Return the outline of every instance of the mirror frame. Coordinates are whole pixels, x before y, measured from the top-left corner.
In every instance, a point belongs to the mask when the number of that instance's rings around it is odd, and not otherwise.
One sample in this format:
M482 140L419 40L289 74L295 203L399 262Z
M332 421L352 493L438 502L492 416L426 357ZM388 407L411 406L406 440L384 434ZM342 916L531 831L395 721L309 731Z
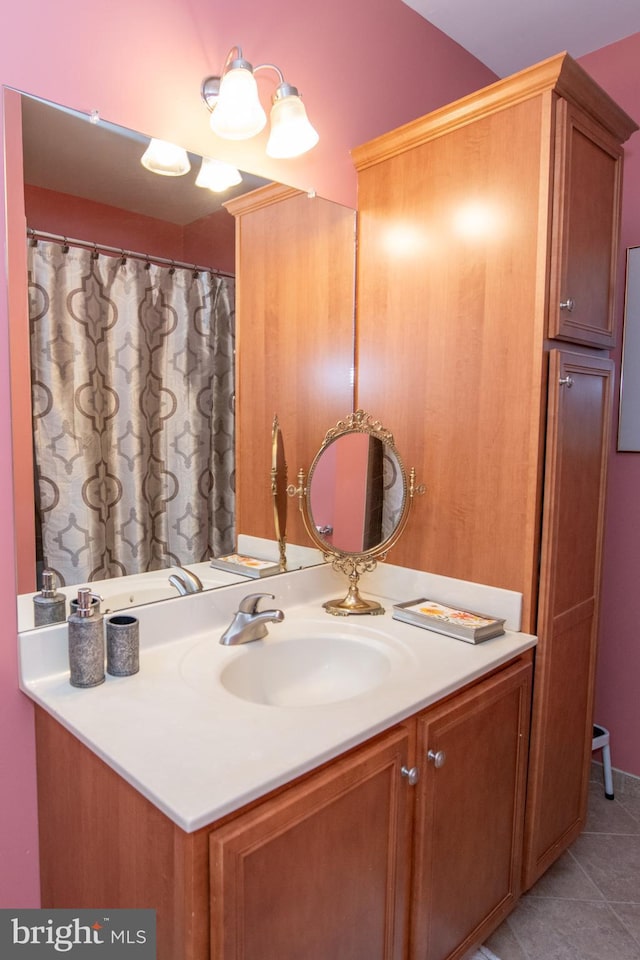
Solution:
M271 489L273 500L275 533L279 549L279 563L281 572L287 572L286 547L286 530L288 502L287 497L287 481L288 477L284 446L284 442L277 415L275 414L272 429L272 455L271 478Z

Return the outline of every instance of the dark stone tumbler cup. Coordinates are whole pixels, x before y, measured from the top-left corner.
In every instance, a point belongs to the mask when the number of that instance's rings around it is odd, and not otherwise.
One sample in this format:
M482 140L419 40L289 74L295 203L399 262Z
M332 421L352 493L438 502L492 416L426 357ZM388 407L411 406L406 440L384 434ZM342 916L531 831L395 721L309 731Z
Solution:
M133 675L139 671L139 622L137 618L130 615L113 615L107 619L106 633L107 637L107 673L112 676L120 677Z

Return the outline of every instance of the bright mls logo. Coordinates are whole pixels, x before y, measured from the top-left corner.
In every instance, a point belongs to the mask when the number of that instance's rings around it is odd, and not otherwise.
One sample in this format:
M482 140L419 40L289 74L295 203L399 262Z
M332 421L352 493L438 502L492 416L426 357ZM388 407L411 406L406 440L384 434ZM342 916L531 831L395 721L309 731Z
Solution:
M86 910L34 909L19 910L1 909L0 914L0 957L4 960L34 960L66 954L75 960L109 960L117 958L130 958L134 960L156 960L155 910L147 909Z

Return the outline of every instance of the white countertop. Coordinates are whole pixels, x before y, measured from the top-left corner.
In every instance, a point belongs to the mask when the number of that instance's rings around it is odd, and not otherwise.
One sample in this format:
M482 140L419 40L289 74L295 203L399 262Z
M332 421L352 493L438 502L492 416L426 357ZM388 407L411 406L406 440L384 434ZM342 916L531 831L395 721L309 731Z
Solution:
M139 607L136 611L141 626L140 673L126 678L107 677L104 684L90 689L75 689L69 683L66 623L30 631L19 635L21 689L188 833L197 830L347 750L503 664L535 644L535 638L518 632L521 599L518 594L382 564L361 581L361 593L381 599L387 608L383 616L332 617L321 608L322 600L345 595L345 578L324 566ZM233 658L248 657L259 647L295 635L296 629L343 634L383 634L392 667L382 683L352 699L316 706L286 707L258 704L235 697L218 682L219 673ZM507 632L502 636L474 645L393 620L390 603L425 596L506 618ZM275 594L275 601L264 601L262 606L277 606L285 611L285 622L270 624L267 639L233 647L220 646L218 640L243 596L262 591Z

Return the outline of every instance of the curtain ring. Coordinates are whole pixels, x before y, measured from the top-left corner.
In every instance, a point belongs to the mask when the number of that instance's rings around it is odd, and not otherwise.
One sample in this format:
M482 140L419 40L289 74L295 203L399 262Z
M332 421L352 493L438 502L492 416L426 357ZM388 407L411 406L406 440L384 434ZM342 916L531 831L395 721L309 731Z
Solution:
M195 263L193 266L192 278L194 279L198 279L200 274Z
M93 249L91 255L91 259L95 261L99 259L99 254L96 243L95 245L94 243Z
M123 250L122 248L121 253L120 266L123 267L126 265L127 261L124 248Z
M175 274L175 262L172 260L168 271L170 276Z
M61 246L61 252L66 255L69 251L69 245L66 237L63 237L63 243Z
M147 254L144 269L147 271L149 271L151 267L151 263L148 255Z

